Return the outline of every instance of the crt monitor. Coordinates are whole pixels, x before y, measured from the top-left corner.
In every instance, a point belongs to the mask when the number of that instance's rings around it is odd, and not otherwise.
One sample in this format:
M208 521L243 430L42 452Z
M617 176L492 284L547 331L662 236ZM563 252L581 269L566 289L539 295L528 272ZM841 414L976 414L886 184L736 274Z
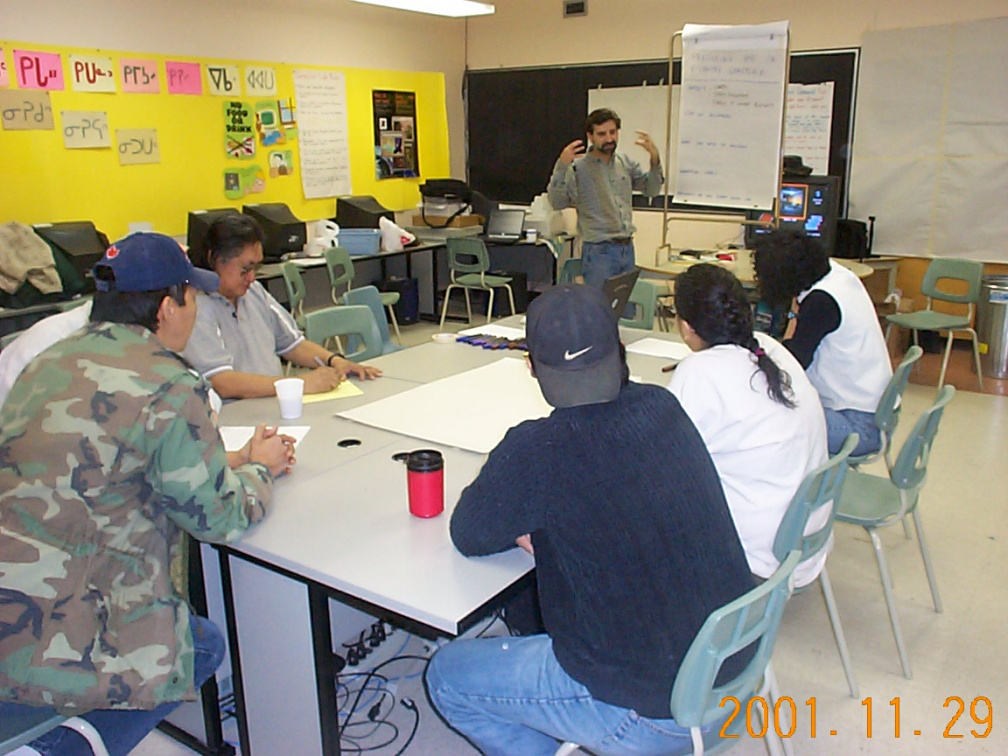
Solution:
M391 221L395 221L394 212L384 207L373 196L353 196L336 198L336 213L332 220L342 228L379 228L379 218L386 217Z
M794 229L807 236L818 238L831 257L835 251L837 221L839 213L839 178L834 176L807 176L799 178L787 178L782 185L780 200L780 227ZM747 248L752 248L760 237L771 230L769 226L746 225L745 242ZM748 211L747 220L772 221L772 213L763 211Z
M196 210L188 213L187 228L187 243L190 259L199 260L204 257L206 250L206 238L211 225L219 218L232 214L236 215L240 214L236 208L215 208L217 209Z
M263 259L269 261L276 261L286 254L301 252L307 241L307 232L305 223L294 216L288 206L283 203L244 204L241 212L254 218L260 225L264 234L263 251Z
M78 273L85 282L87 291L94 291L90 272L93 265L99 261L105 253L108 243L104 235L100 234L91 221L77 221L34 225L35 233L63 252L69 259Z

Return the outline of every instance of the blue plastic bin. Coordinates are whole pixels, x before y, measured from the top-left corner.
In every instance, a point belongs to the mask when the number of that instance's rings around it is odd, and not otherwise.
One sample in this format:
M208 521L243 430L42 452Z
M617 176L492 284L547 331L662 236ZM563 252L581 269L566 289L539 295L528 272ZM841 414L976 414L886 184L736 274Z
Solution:
M352 256L372 255L379 253L380 241L380 231L376 229L341 229L338 234L337 245L347 250L348 254Z

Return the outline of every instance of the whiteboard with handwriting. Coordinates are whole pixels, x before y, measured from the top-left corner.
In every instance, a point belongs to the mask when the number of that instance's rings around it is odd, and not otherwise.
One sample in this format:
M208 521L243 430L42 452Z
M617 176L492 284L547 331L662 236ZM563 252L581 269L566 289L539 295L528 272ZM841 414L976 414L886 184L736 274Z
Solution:
M780 164L788 48L788 21L753 26L706 26L687 24L683 31L682 92L681 96L674 195L677 203L742 208L770 208L776 195Z

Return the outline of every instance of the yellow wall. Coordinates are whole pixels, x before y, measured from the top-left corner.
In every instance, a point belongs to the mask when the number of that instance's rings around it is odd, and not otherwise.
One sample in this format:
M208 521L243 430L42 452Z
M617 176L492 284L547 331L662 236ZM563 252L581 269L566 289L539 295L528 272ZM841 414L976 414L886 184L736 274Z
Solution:
M223 170L255 164L267 170L267 149L258 144L253 160L233 160L224 153L224 105L230 98L212 95L169 95L163 80L161 94L110 94L72 91L67 53L109 55L117 70L119 57L156 59L163 79L165 60L244 65L251 63L273 66L277 76L278 98L293 97L292 71L296 68L318 68L260 61L239 61L61 47L3 41L14 88L12 49L19 48L62 53L67 90L50 92L55 128L50 131L0 131L0 222L16 220L30 224L68 220L91 220L112 239L125 235L129 222L150 222L156 230L175 235L184 233L188 210L232 206L255 202L286 202L297 216L309 220L334 215L334 198L306 200L302 193L297 139L277 148L294 151L294 175L267 179L265 191L229 201L223 191ZM416 92L418 152L423 175L444 177L450 173L444 78L441 73L405 72L345 68L353 193L373 195L390 209L407 209L417 203L419 179L375 179L371 89L382 89ZM113 147L71 150L64 147L60 113L64 110L98 110L107 112ZM161 163L120 166L114 131L120 128L157 128ZM241 97L247 103L271 98Z

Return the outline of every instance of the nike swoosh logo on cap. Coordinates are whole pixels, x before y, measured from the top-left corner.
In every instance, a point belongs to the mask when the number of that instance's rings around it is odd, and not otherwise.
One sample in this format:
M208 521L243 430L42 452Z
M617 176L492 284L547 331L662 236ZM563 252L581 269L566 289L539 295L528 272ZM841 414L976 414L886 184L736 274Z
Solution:
M564 356L565 361L571 361L584 354L591 350L594 346L590 346L576 352L572 353L568 350L565 351Z

